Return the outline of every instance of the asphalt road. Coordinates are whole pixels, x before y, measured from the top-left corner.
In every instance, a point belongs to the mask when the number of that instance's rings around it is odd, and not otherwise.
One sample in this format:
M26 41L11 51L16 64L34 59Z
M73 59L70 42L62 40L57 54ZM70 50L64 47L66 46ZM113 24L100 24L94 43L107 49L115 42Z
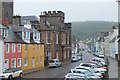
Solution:
M84 58L80 61L76 62L70 62L66 64L61 67L55 68L46 68L42 70L32 73L24 75L23 74L23 78L64 78L64 76L68 73L70 69L75 68L77 66L82 62L86 62L92 58L93 57L95 57L93 55L86 52L83 52L83 57L81 58Z

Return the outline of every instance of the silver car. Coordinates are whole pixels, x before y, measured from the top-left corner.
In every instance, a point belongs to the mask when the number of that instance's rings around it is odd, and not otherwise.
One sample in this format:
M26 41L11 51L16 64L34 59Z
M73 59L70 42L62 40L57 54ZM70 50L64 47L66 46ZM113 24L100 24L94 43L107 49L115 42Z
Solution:
M62 66L62 63L57 59L51 59L49 63L49 68L52 67L58 67Z

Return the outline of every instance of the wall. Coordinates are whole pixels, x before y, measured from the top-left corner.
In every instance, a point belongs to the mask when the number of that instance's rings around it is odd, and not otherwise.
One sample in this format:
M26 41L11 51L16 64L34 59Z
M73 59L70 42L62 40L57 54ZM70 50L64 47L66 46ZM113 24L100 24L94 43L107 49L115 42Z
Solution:
M4 63L4 44L2 40L0 40L0 73L2 73L4 69L4 65L3 67Z
M37 44L22 44L22 68L25 72L25 70L29 70L35 68L45 67L44 66L44 45L42 44L38 44L38 46L38 51L36 47L37 45ZM28 58L28 61L27 66L24 66L24 58ZM34 68L33 66L32 59L34 56ZM28 45L28 50L26 53L26 45ZM42 62L40 62L40 57L42 57ZM37 60L37 56L38 58L38 63Z

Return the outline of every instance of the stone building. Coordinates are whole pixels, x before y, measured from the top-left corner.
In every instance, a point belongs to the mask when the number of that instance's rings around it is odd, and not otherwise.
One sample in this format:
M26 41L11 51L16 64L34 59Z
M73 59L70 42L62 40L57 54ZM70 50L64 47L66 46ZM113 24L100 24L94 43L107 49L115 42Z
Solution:
M2 24L5 26L9 26L7 25L12 24L13 10L13 0L3 0L0 2L2 7L1 13L2 11Z
M41 43L42 41L45 45L45 61L47 65L47 63L50 59L57 58L61 60L59 61L64 61L70 58L71 50L70 52L71 48L71 23L66 23L64 22L65 16L65 14L61 11L47 11L49 12L43 11L45 12L41 13L40 18L40 26L39 30L41 34Z

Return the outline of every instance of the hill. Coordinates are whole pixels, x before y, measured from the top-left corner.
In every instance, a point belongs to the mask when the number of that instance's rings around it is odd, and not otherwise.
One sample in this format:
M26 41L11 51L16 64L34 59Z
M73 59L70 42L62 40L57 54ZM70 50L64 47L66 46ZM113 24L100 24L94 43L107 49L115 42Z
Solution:
M99 33L108 29L110 29L114 26L112 25L117 25L117 22L103 21L85 21L83 22L72 22L72 35L74 35L81 40L87 39L88 38L92 38L96 37Z

